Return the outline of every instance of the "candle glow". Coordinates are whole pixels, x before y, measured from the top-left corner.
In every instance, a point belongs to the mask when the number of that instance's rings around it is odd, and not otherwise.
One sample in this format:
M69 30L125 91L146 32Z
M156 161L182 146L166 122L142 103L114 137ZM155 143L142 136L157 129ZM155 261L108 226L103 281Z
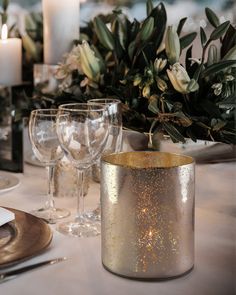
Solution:
M6 24L5 23L2 27L1 34L1 38L3 41L7 40L8 36L8 29Z

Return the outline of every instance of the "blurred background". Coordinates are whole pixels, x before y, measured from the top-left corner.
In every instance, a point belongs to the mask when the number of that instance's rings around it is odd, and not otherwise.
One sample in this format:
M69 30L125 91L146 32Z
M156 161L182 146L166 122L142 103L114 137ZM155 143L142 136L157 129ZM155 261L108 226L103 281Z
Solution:
M162 0L165 4L168 15L168 22L173 24L182 17L186 16L190 17L188 29L190 30L194 29L195 25L199 28L199 21L202 21L201 25L204 27L204 7L210 7L219 14L222 18L222 22L226 19L233 21L236 14L236 0ZM81 23L88 21L92 17L96 14L100 12L106 13L111 10L118 5L124 7L131 18L143 19L146 11L145 6L145 0L80 0L81 4ZM11 9L13 13L18 10L22 11L25 9L32 11L41 11L41 0L11 0ZM153 1L155 5L161 1ZM96 4L99 3L99 6ZM1 4L2 0L0 0Z

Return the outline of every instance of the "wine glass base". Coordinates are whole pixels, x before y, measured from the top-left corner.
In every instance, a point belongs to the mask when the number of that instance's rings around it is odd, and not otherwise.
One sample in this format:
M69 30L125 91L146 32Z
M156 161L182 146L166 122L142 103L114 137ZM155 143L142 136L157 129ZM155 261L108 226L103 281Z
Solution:
M101 227L100 223L96 222L92 222L88 220L84 221L71 221L63 223L58 224L57 229L57 231L65 235L67 235L77 237L94 237L100 235L101 231Z
M30 213L33 215L46 221L47 223L54 224L60 219L68 217L70 215L70 211L66 210L67 209L55 208L42 208L40 209L31 211Z

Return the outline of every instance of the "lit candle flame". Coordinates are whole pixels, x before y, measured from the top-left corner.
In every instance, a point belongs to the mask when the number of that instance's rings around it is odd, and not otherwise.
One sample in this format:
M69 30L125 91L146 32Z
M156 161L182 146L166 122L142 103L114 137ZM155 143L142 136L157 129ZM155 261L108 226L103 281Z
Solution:
M148 235L149 235L150 238L152 238L153 234L154 233L150 230Z
M1 39L3 40L7 40L8 36L8 29L6 24L5 23L2 27L1 35Z

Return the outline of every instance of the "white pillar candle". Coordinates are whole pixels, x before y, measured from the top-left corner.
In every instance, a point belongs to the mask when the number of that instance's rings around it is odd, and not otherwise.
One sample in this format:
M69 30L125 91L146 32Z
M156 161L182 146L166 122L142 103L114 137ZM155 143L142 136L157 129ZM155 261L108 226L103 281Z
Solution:
M68 52L72 49L73 41L74 39L78 39L79 35L79 0L42 0L43 7L44 27L44 63L49 64L56 64L61 61L64 54Z
M7 38L7 27L5 23L2 27L2 32L0 42L0 85L5 86L9 86L18 85L22 83L22 43L21 39L17 38Z

